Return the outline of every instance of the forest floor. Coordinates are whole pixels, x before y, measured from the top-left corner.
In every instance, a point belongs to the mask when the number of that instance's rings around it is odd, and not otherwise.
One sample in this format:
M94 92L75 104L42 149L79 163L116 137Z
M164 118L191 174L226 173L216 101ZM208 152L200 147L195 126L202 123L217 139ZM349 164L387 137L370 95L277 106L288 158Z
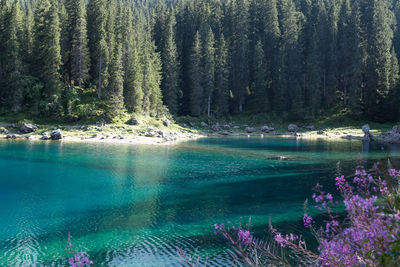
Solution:
M178 117L166 127L162 121L154 118L137 117L139 125L130 125L122 120L111 124L93 123L62 123L48 122L41 119L24 120L19 116L0 116L0 139L11 139L36 141L41 139L43 135L49 135L54 129L61 129L63 136L63 141L72 142L93 142L127 144L168 145L183 141L205 137L254 136L262 137L274 136L303 138L301 139L361 140L364 134L361 129L364 124L369 124L373 135L378 137L381 133L390 131L396 123L379 124L361 120L356 121L343 117L333 116L304 123L297 122L273 120L266 115L242 115L219 120L203 117L199 118L187 117ZM19 127L24 122L35 123L38 127L36 132L25 134L19 133ZM288 132L288 126L292 122L300 128L296 133ZM274 131L266 133L260 129L264 126L273 127Z

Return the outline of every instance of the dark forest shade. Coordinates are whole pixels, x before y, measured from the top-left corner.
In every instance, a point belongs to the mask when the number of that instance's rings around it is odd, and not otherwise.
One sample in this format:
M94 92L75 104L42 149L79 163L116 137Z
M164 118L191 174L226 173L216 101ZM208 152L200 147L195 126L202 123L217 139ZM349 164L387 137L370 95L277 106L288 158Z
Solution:
M393 121L399 118L398 58L400 43L398 20L400 12L400 3L396 0L234 0L165 1L47 0L27 1L1 0L0 8L0 112L20 111L79 118L90 109L99 110L103 117L111 119L127 111L159 116L164 104L173 115L206 115L218 117L239 112L273 112L279 116L294 119L319 116L336 108L345 109L355 117L363 116L376 121Z

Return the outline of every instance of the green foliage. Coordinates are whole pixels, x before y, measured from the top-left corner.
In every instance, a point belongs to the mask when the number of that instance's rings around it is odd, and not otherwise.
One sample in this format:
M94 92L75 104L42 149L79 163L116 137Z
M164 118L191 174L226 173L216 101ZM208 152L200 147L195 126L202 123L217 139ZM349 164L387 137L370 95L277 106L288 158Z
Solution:
M167 107L172 114L217 117L244 112L253 114L267 112L285 119L299 120L316 117L344 108L353 119L366 117L375 121L397 121L400 116L398 101L400 94L399 80L400 28L396 26L400 16L400 1L393 0L257 0L151 1L67 0L63 1L35 0L20 1L2 0L0 4L0 107L2 112L25 111L48 116L76 119L87 116L74 111L80 106L91 106L96 117L101 113L110 119L128 112L159 117ZM85 90L96 88L97 96L87 97Z

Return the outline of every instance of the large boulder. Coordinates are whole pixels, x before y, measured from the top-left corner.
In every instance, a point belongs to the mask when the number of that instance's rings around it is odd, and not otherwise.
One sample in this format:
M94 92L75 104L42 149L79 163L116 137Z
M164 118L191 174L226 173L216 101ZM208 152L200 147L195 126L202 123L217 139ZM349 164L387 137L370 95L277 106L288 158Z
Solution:
M384 141L390 144L400 144L400 133L391 133L388 137L384 139Z
M163 120L163 124L165 127L169 127L170 125L170 121L168 120Z
M50 134L47 132L43 132L42 135L41 140L47 140L51 139Z
M126 123L130 125L139 125L140 122L134 117L131 117Z
M262 132L268 133L274 131L274 128L272 127L266 126L262 126L261 129Z
M145 133L145 136L148 137L154 137L157 133L155 131L151 130L151 131Z
M293 124L289 124L288 127L288 132L295 132L299 131L299 127L297 125Z
M62 133L60 129L55 129L57 130L53 130L50 135L51 140L61 140L63 137Z
M214 131L219 131L220 129L220 127L218 123L214 125L213 124L212 129Z
M362 126L362 131L365 133L363 134L368 134L370 131L370 126L367 124Z
M392 130L392 134L400 134L400 125L397 125L393 126Z
M38 128L35 124L25 123L23 124L22 124L19 130L21 133L25 134L35 132Z
M15 134L7 134L6 138L9 139L16 139L17 138Z
M8 134L8 130L6 128L2 127L0 127L0 134Z
M247 133L252 133L256 132L256 129L252 127L246 127L245 130Z
M204 122L202 122L201 121L200 126L204 128L209 126L208 125L208 124Z
M370 133L370 126L367 124L362 126L362 130L364 133L364 138L363 136L362 141L366 142L370 142L374 140L374 136Z

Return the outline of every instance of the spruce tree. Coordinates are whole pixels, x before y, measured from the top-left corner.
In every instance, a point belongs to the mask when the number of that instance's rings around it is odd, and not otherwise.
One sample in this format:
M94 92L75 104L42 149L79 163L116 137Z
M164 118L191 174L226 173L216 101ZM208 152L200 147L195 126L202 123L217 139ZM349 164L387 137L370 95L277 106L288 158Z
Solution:
M245 100L248 87L248 48L249 44L248 35L248 5L247 0L234 0L232 3L232 50L232 84L234 100L234 110L241 112L243 111L243 105L245 104Z
M215 114L218 116L226 115L229 111L229 75L228 54L228 50L226 42L223 34L222 33L217 43L216 53L215 58L215 79L214 106Z
M339 18L338 31L338 59L339 79L339 83L342 88L343 96L343 105L348 108L352 115L356 117L360 116L362 112L361 107L361 68L362 64L361 60L360 41L360 16L358 2L354 0L353 4L348 0L343 1Z
M215 45L214 35L210 27L206 36L206 37L202 46L203 52L202 59L203 65L202 63L203 70L202 85L203 85L205 101L203 102L207 110L207 115L210 116L211 112L211 108L212 96L214 91L215 73L215 49L214 45Z
M190 96L190 112L192 116L200 116L202 109L202 104L204 97L204 90L202 84L202 79L203 75L201 66L202 50L200 36L198 31L195 36L194 43L192 49L191 59L190 74L190 89L191 87Z
M292 111L292 114L296 116L301 116L304 97L300 84L301 78L301 59L299 41L300 26L299 17L300 17L292 0L282 0L280 9L281 15L280 23L281 39L280 43L279 64L278 84L275 88L274 99L275 110L279 112L285 112Z
M268 67L266 75L267 83L267 97L273 97L273 88L277 85L279 70L278 58L279 54L279 45L280 31L278 18L277 1L275 0L264 1L264 6L261 12L262 12L264 34L262 35L261 39L264 46L263 48L266 60L265 64Z
M385 103L393 88L390 78L397 76L393 72L397 70L393 65L391 49L393 44L393 19L393 14L390 8L390 0L385 0L379 1L364 0L364 9L364 13L361 19L364 24L365 30L364 34L365 50L367 54L366 59L365 87L363 97L365 114L368 118L381 121L386 119L384 115L383 110Z
M105 93L105 97L107 105L107 110L106 117L111 120L117 117L122 114L124 110L123 89L123 78L124 76L122 62L122 45L118 43L115 47L111 62L110 63L109 71L110 75L109 76L109 80L107 89Z
M7 104L14 112L20 110L23 98L23 90L21 82L23 69L22 66L22 62L20 52L20 46L23 40L22 37L22 24L21 26L22 18L21 9L18 1L15 1L8 6L5 6L3 10L2 21L3 25L2 30L1 60L1 68L3 73L2 78L2 83L1 85L4 89L3 97Z
M131 10L129 6L125 6L124 11L123 23L124 23L122 36L125 36L123 43L123 51L124 81L124 95L125 105L128 111L133 112L142 113L143 97L143 92L142 85L143 79L142 74L142 65L140 59L140 53L139 55L140 46L137 32L141 31L137 26L134 30L133 19L133 15Z
M106 0L90 0L89 2L87 11L88 15L88 26L89 48L91 59L91 76L94 80L97 86L97 92L98 98L101 98L106 87L108 82L108 66L110 59L110 53L109 48L107 44L107 40L106 27L107 16L105 7L107 2Z
M142 62L143 80L142 84L143 92L143 107L142 109L144 114L152 116L159 116L162 109L162 95L160 86L161 84L161 61L159 53L157 53L155 43L151 39L151 33L149 23L148 21L145 21L144 32L144 38L141 49L142 53Z
M172 9L168 14L167 18L164 33L163 31L164 38L162 38L161 53L162 65L162 69L163 77L161 85L165 105L169 108L169 111L173 114L177 114L178 110L178 105L179 83L180 85L179 75L180 67L178 59L177 49L175 41L175 28L176 24L175 15Z
M66 0L65 5L68 17L67 21L66 32L67 36L66 37L66 46L64 67L68 73L66 77L69 77L69 84L73 84L82 88L82 84L88 79L89 61L89 56L87 40L86 17L86 1L82 0Z
M259 112L266 111L270 109L268 96L266 89L266 75L264 54L263 47L261 40L259 40L255 48L253 61L254 67L254 76L253 82L251 85L251 94L249 106L252 111Z
M60 45L60 27L58 13L57 2L46 0L39 0L35 12L34 37L34 56L33 69L35 74L43 84L43 89L41 93L42 101L41 111L47 113L54 115L60 115L59 105L61 88L60 74L59 72L61 64Z

